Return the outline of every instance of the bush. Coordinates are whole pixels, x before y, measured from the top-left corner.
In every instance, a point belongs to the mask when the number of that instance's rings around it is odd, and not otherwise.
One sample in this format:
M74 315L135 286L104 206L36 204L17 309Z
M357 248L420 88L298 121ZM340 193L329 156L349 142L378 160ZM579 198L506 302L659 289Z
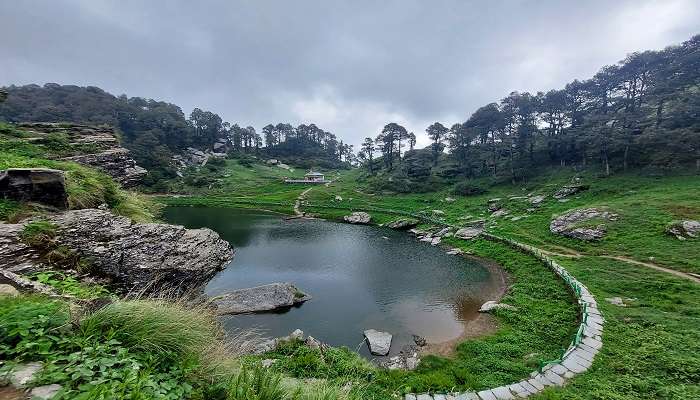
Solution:
M452 192L456 195L465 196L472 196L482 194L487 192L487 190L480 186L474 183L470 182L458 182L454 187Z
M203 307L188 308L182 303L160 300L121 300L113 303L89 315L80 322L80 330L84 336L108 336L117 340L134 350L147 353L160 358L173 359L191 359L201 364L209 364L213 366L219 356L216 352L221 349L219 340L222 336L222 331L215 317Z

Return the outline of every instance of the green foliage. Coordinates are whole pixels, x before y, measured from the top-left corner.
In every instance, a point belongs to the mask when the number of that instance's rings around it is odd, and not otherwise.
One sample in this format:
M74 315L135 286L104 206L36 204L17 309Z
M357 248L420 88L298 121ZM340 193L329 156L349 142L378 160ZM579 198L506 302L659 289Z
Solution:
M278 375L259 367L249 371L245 368L231 379L227 389L227 400L286 400L290 398L281 385L281 377Z
M32 246L44 248L49 248L52 244L53 240L57 233L57 226L49 221L43 220L36 220L25 224L20 235L21 240Z
M462 196L470 196L479 195L487 192L487 190L480 186L472 182L466 181L456 183L451 193Z
M89 315L81 321L80 330L85 337L108 336L117 340L134 350L158 357L174 359L196 360L200 364L207 364L216 362L214 351L218 350L216 347L221 333L219 325L213 315L203 307L189 308L184 304L162 300L132 300L130 301L117 301Z
M64 303L37 297L28 298L20 297L0 296L0 359L8 360L12 359L29 360L46 356L56 351L63 344L62 333L68 321L68 306Z
M21 210L21 206L20 203L12 200L0 199L0 221L5 220L10 220L15 214Z
M110 292L103 286L95 284L86 284L82 283L73 277L57 271L43 271L30 276L31 279L54 288L60 293L66 295L70 295L80 299L92 299L109 296Z

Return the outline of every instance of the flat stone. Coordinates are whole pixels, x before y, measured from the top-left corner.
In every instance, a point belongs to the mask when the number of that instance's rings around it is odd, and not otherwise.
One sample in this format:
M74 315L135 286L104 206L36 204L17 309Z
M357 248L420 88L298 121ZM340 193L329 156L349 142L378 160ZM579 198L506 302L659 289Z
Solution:
M371 354L376 355L384 356L388 354L391 346L392 336L390 333L378 331L373 329L369 329L364 331L364 335L367 341Z
M540 391L527 380L524 380L518 383L531 394L535 394L539 392Z
M53 398L62 388L62 386L57 384L49 384L51 385L46 385L33 388L30 393L32 399L44 400L48 400Z
M433 399L436 400L445 400L447 399L446 395L442 394L435 394L434 396L433 394Z
M561 387L564 383L564 379L559 375L555 373L551 370L544 372L545 377L552 382Z
M433 400L433 398L431 395L427 394L420 394L416 396L416 400Z
M591 338L584 338L582 342L583 343L592 348L596 349L600 349L602 346L602 342L598 340Z
M14 369L10 375L10 381L14 386L19 387L24 387L33 380L35 375L42 369L41 363L33 362L34 363L23 364L19 365Z
M416 400L416 396L413 394L406 394L404 397L405 400Z
M271 311L300 304L312 298L307 294L302 292L290 283L274 283L272 284L237 290L212 298L211 304L216 307L216 312L218 315L252 313Z
M491 389L492 393L496 396L497 399L502 400L507 400L514 399L513 395L507 387L503 386Z
M509 385L507 388L518 397L526 397L531 393L523 387L520 383L516 383Z
M534 378L527 380L527 382L532 386L536 388L538 392L544 389L545 385L540 381Z
M498 399L493 393L490 389L488 390L484 390L477 393L478 397L482 400L498 400Z

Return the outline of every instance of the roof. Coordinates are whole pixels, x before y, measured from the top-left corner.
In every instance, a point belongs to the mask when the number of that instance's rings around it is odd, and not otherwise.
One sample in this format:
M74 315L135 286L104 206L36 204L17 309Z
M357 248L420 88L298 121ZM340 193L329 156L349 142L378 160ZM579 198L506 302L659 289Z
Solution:
M324 176L324 174L318 172L314 172L312 171L304 175L307 176Z

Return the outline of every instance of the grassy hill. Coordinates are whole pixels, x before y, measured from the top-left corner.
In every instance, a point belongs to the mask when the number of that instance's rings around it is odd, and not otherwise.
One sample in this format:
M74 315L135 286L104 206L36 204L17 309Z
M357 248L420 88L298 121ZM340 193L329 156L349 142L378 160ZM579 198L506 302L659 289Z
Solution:
M388 222L410 213L423 217L423 227L437 221L460 226L469 220L484 219L490 232L536 246L548 252L588 287L597 298L607 320L603 350L589 371L575 379L564 388L548 389L535 399L684 399L700 397L700 306L700 284L690 274L700 273L700 247L698 238L682 241L665 233L666 226L678 219L700 219L700 177L696 175L657 177L634 173L601 177L594 173L575 173L570 169L560 169L532 180L525 185L485 185L488 192L474 196L457 196L449 189L421 194L374 193L361 179L362 171L340 171L331 185L312 187L305 196L302 210L334 221L354 210L368 210L376 223ZM443 243L498 261L515 280L505 301L522 309L520 316L498 313L499 329L495 335L463 342L453 358L427 357L416 372L375 372L373 380L366 386L366 398L385 398L408 391L475 389L506 383L524 377L532 368L531 354L552 355L565 345L574 323L568 297L554 277L530 258L502 245L482 240L467 242L450 238ZM585 242L552 234L548 229L551 218L572 208L603 207L619 214L618 220L608 223L608 233L601 241ZM279 371L300 378L323 378L339 384L345 380L358 380L357 371L346 371L334 364L326 365L327 370L313 372L299 367L298 353L284 353L286 361L279 364ZM280 186L269 178L264 190L247 189L242 192L262 203L276 202L278 211L292 213L294 197L307 187ZM168 200L173 203L240 207L260 207L252 203L242 203L239 193L220 190L213 196L204 195ZM563 201L552 198L553 194L575 176L590 188ZM488 199L498 198L509 214L493 218L487 208ZM250 175L230 175L228 185L245 187ZM545 200L536 208L525 197L529 195L546 195ZM625 308L610 304L604 300L613 297L625 298Z

